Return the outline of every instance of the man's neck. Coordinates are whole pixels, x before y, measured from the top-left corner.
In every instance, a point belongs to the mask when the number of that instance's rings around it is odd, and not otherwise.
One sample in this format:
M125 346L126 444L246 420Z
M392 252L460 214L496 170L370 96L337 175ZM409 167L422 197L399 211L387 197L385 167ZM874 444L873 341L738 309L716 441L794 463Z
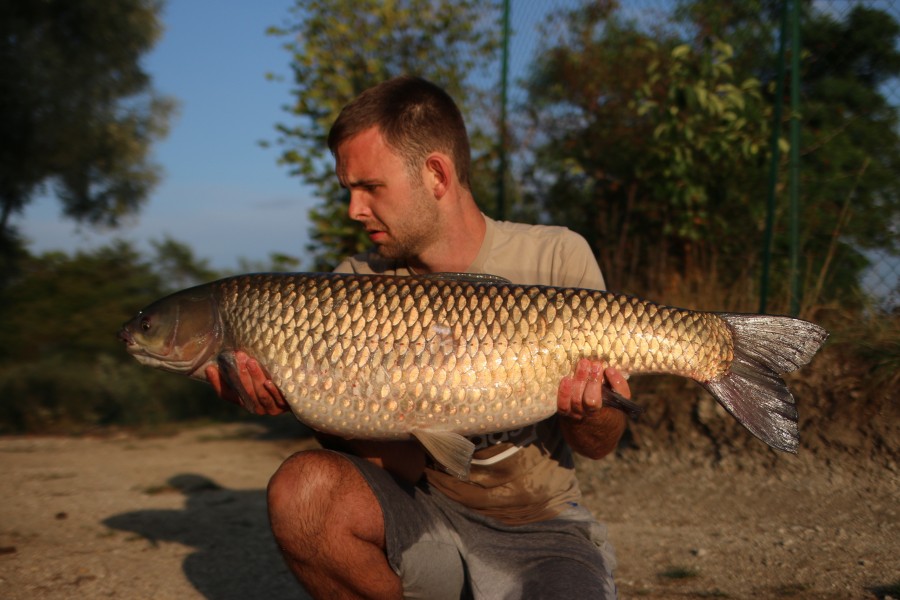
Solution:
M481 249L486 234L486 222L484 216L473 202L446 220L439 239L422 253L408 261L409 267L417 273L460 272L465 272L475 260Z

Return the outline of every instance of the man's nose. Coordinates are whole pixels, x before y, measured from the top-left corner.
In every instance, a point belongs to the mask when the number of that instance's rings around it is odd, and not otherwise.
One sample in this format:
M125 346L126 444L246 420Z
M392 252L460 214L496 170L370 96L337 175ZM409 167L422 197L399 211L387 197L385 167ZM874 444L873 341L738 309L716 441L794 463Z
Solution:
M364 220L372 215L367 202L362 193L351 191L350 196L350 202L348 210L348 216L353 220Z

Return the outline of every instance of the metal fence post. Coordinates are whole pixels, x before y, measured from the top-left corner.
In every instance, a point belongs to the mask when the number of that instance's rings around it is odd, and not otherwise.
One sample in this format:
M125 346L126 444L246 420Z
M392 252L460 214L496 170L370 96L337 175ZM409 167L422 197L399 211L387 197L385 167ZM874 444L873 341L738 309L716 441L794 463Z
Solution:
M779 142L782 128L781 123L783 111L783 98L786 44L788 16L788 4L791 0L785 0L782 9L777 60L776 87L774 102L773 127L771 142L771 159L769 177L769 184L761 275L760 296L760 305L759 312L764 315L767 311L767 306L770 278L770 269L776 200L776 193L780 155L780 147Z
M510 0L503 0L503 18L501 80L500 114L497 185L497 193L496 218L500 220L505 220L505 200L506 192L505 187L507 164L508 133L507 126L507 96L510 28Z
M800 102L799 75L800 55L799 0L791 0L791 104L789 180L790 192L790 239L791 251L790 255L791 315L798 316L800 307L799 243L799 164L800 124L799 120Z

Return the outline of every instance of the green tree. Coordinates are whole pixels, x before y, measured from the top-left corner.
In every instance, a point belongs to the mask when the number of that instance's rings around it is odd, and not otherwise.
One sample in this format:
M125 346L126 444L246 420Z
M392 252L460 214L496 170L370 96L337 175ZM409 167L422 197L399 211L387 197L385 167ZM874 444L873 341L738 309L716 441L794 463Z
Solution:
M207 282L216 279L220 274L210 267L208 260L197 258L190 246L166 236L162 241L155 240L151 242L156 254L154 261L155 271L160 274L165 284L165 291L173 291Z
M648 119L638 119L629 105L645 81L647 67L654 55L646 35L634 26L616 19L614 5L597 5L557 15L553 22L562 21L556 29L568 33L560 39L545 36L547 47L542 48L526 80L527 102L523 109L529 120L527 126L517 128L535 132L530 153L526 155L523 176L526 210L535 215L545 214L550 222L568 225L585 236L593 247L609 279L620 289L632 286L622 278L627 267L616 265L628 239L632 230L645 231L646 227L640 221L647 213L636 210L635 203L639 198L634 176L626 176L646 152L653 128ZM594 32L602 26L603 34L599 39Z
M682 280L699 270L709 276L724 259L734 259L756 244L764 216L759 197L762 169L768 154L770 111L760 92L760 82L753 78L737 81L732 68L733 48L720 40L710 40L698 50L684 43L671 50L666 63L651 62L647 69L648 80L638 91L635 104L638 115L654 123L652 142L642 162L636 165L635 176L651 199L666 199L657 203L661 232L668 243L662 247L674 256L682 268Z
M589 2L564 16L566 36L547 47L528 79L534 129L542 133L527 174L535 212L575 227L592 242L614 286L669 298L687 282L730 290L746 304L754 296L762 244L772 109L774 98L780 3L757 1L747 3L700 0L681 4L674 25L623 22L613 2ZM838 17L807 3L802 29L801 244L804 261L801 274L806 306L825 303L857 304L862 296L859 279L868 263L862 251L867 248L897 251L899 155L897 108L884 98L883 84L898 75L898 23L884 12L859 6ZM779 299L787 302L787 222L782 208L776 216L775 286L784 292ZM781 181L786 180L783 151Z
M72 256L57 252L28 257L23 264L20 276L11 282L0 298L0 359L5 362L31 361L49 354L64 354L70 358L120 350L114 336L117 327L127 318L162 293L163 281L152 262L144 261L130 245L121 242L89 252L79 252Z
M897 177L900 155L897 104L885 98L885 84L900 75L900 54L897 50L900 25L888 12L860 4L849 6L801 2L801 93L800 188L802 212L800 230L805 261L800 265L805 307L834 303L855 306L865 297L860 287L861 275L871 263L863 250L872 248L897 255L900 224ZM699 40L710 31L724 32L740 57L735 66L743 74L761 79L770 102L787 100L774 98L776 65L775 44L783 2L770 0L750 0L746 2L718 2L714 0L683 1L678 13ZM788 257L785 208L778 213L772 274L774 285L787 293Z
M620 20L615 3L592 3L562 15L567 35L547 49L531 71L528 87L533 129L542 132L527 173L531 201L554 222L565 223L582 233L593 245L610 281L615 287L654 295L665 294L700 270L706 271L705 282L735 239L721 240L724 214L738 214L745 228L751 190L740 185L761 167L768 135L758 81L736 77L731 65L733 58L730 46L716 39L690 47L677 34Z
M143 257L129 244L120 242L91 251L68 255L56 252L24 257L18 274L0 296L0 432L45 431L66 432L102 424L152 424L174 419L236 415L232 407L216 398L211 389L188 379L141 366L126 353L115 332L142 308L171 290L173 278L191 278L211 275L204 263L184 254L184 246L172 240L157 243L157 252L150 258Z
M288 111L294 118L290 123L278 125L277 143L284 147L280 160L313 188L322 202L310 215L313 222L311 251L317 252L315 267L321 269L332 268L341 257L361 251L367 244L366 238L346 216L348 197L339 188L333 173L333 162L327 154L327 132L343 106L368 87L399 74L417 74L442 85L460 103L469 124L477 166L485 164L490 148L487 136L482 131L491 125L483 94L472 82L476 75L495 58L498 42L495 3L483 0L399 0L392 2L366 0L350 3L337 0L297 0L287 25L271 28L270 34L288 38L285 47L290 53L295 86Z
M871 263L862 250L876 249L897 255L900 251L897 233L900 228L900 124L897 106L885 98L883 84L900 75L900 52L896 49L900 35L900 24L885 12L857 5L842 20L824 12L812 12L805 21L801 35L804 48L802 82L801 194L803 203L812 209L804 211L802 231L810 259L803 269L805 287L804 304L837 301L844 305L856 304L861 296L859 283L861 272Z
M62 203L65 216L92 225L113 225L138 210L160 175L148 155L151 142L164 135L173 102L152 92L150 78L140 64L141 57L153 46L161 31L158 0L77 0L6 0L0 9L0 242L9 254L17 238L12 218L49 185Z

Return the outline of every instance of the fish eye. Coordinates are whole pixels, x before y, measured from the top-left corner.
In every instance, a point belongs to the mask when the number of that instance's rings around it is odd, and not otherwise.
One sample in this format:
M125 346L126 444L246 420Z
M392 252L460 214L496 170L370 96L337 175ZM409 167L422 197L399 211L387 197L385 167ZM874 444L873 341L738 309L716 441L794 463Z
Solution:
M152 326L150 319L147 317L143 317L145 318L141 319L140 326L143 331L147 331L151 329L151 324Z

